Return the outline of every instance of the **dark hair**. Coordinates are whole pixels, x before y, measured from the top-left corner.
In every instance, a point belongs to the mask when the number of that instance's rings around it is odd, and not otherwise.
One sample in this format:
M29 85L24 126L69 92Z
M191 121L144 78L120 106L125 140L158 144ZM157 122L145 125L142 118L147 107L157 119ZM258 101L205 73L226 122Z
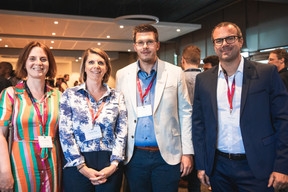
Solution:
M87 76L86 72L85 71L85 64L87 60L89 53L92 54L96 54L103 58L107 67L107 71L104 75L102 82L103 83L107 83L109 79L112 69L112 67L108 56L106 52L98 48L90 48L86 49L84 53L83 53L81 66L80 67L80 77L83 82L86 82Z
M218 24L213 28L211 35L211 39L213 42L214 38L213 40L213 34L216 28L224 27L230 25L232 25L237 31L237 36L240 38L238 39L242 38L242 33L240 29L235 23L229 22L222 22Z
M148 32L154 32L154 34L156 42L160 41L159 40L159 37L157 29L153 26L149 24L143 24L141 25L135 26L134 30L133 31L133 40L135 44L136 42L136 35L137 33Z
M203 63L206 64L207 63L211 63L211 65L212 67L218 65L219 63L219 57L215 55L210 55L212 56L207 56L207 57L203 59Z
M272 51L271 50L270 54L273 53L277 55L278 60L279 60L283 58L284 58L284 62L286 67L288 66L288 54L286 50L287 49L276 49Z
M27 77L27 71L25 66L26 64L26 62L31 51L34 47L38 47L42 48L48 58L49 66L48 73L47 71L46 77L53 78L56 76L57 69L55 60L53 55L50 49L44 44L40 42L36 41L32 41L23 48L19 56L16 67L15 71L18 78L23 78Z
M64 78L65 78L70 75L68 74L64 74Z
M185 47L183 51L182 56L185 60L187 63L192 64L200 64L201 50L200 48L194 45L190 45L190 46Z

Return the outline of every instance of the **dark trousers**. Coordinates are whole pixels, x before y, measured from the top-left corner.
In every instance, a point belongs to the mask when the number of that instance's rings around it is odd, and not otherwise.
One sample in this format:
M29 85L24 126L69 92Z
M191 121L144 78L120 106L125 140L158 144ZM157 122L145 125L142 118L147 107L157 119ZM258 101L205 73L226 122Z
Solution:
M119 192L121 188L123 173L123 165L119 164L119 167L117 171L109 177L105 183L100 185L93 185L89 179L80 173L77 169L77 167L68 167L63 169L63 179L64 191L69 192L80 192L78 191L93 192L95 191L100 192ZM92 168L98 171L102 170L104 168L109 166L110 164L110 160L111 152L107 151L98 151L94 152L88 152L82 153L84 156L87 167ZM64 161L64 166L66 163L64 159Z
M135 149L133 156L129 163L125 167L125 173L128 183L131 192L178 192L178 185L180 178L180 164L174 165L170 165L165 162L161 156L160 151L150 151L138 149Z
M188 182L188 192L201 192L201 183L197 176L197 170L195 169L195 165L194 163L194 167L191 173L186 176L185 175L182 179Z
M267 188L269 178L264 179L262 180L255 178L248 164L248 160L231 160L225 157L219 156L221 155L216 155L215 167L213 171L212 176L210 176L210 182L213 192L274 192L273 187Z

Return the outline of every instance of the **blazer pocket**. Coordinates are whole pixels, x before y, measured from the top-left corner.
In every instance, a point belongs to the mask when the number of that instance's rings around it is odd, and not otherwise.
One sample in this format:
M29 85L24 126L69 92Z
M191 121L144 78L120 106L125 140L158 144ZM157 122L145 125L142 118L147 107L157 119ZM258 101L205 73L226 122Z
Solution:
M274 142L275 140L275 134L268 136L264 138L262 138L262 141L263 145L268 145Z

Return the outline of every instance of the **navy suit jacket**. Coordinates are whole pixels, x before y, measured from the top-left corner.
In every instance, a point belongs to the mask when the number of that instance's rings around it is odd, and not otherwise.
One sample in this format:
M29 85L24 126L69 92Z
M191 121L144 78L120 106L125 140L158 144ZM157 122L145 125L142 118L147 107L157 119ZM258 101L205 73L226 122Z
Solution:
M240 126L245 150L249 166L257 179L266 178L274 171L279 172L284 174L288 174L288 94L275 66L262 64L245 60L244 63L243 82L241 99L240 120ZM218 66L199 74L196 78L194 101L193 107L192 126L193 140L195 153L196 169L205 171L208 176L212 174L215 156L215 152L217 148L218 115L217 108L217 88Z

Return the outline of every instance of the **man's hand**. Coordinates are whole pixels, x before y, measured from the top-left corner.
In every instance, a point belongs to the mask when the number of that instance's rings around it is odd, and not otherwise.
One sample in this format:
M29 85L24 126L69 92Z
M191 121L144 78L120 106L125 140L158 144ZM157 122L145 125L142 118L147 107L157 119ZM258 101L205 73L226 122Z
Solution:
M271 187L273 184L274 189L283 189L288 187L288 175L287 175L280 173L276 172L272 172L272 174L270 176L268 184L268 187Z
M193 161L192 155L182 155L181 159L180 172L182 172L181 177L188 175L193 169L194 162Z
M198 170L198 177L202 184L208 187L210 186L210 184L209 177L205 174L205 170Z

